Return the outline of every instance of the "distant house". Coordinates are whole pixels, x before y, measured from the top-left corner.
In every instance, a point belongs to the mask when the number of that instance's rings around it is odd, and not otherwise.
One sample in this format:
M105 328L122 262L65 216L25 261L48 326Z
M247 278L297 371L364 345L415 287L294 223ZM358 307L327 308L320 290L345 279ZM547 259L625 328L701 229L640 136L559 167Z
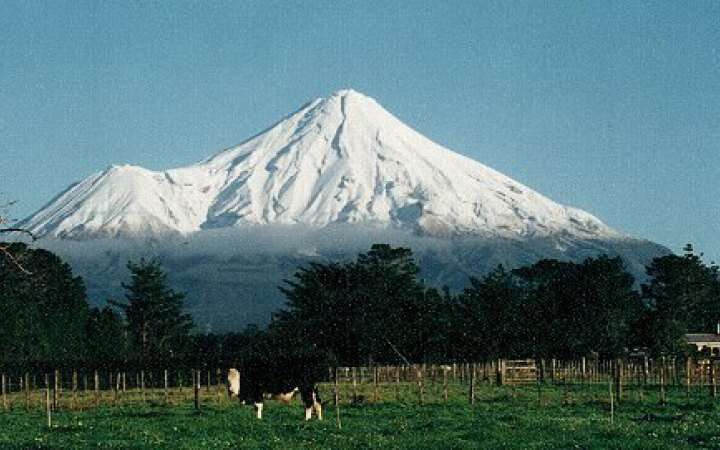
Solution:
M697 347L698 351L703 351L707 349L711 355L720 355L720 334L706 333L692 333L684 335L689 345L693 345Z

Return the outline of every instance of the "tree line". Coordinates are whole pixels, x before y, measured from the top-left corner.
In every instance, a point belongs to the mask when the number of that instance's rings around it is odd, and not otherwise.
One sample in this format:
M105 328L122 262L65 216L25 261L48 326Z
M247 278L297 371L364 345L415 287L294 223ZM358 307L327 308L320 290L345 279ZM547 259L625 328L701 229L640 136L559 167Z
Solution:
M357 365L379 362L421 362L474 361L501 358L575 358L594 355L601 358L612 358L640 352L653 356L686 354L693 350L686 344L685 335L692 332L714 332L720 319L720 279L717 266L705 264L689 244L682 255L667 255L653 259L646 269L648 279L639 284L625 268L621 258L604 256L588 258L580 263L554 260L541 260L534 264L512 270L499 266L484 276L470 279L467 288L456 294L426 286L418 276L419 270L410 250L375 244L369 252L348 263L313 264L300 270L281 287L288 300L286 307L274 316L269 331L294 336L297 343L310 342L344 364Z
M643 352L652 356L687 354L686 332L714 332L720 317L720 279L717 266L705 264L689 245L682 254L657 257L646 267L647 279L638 285L619 257L598 256L578 263L546 259L514 270L499 266L482 277L470 278L466 289L457 293L426 286L411 250L378 243L352 261L308 264L279 286L287 299L285 307L275 313L266 329L250 326L238 332L219 335L196 333L192 319L183 309L184 295L170 288L158 260L129 261L124 300L110 300L104 308L90 307L83 280L73 274L69 265L51 252L17 243L4 245L14 258L0 258L0 365L7 367L45 366L50 367L145 367L175 365L239 366L247 359L293 357L328 365L361 365L379 363L474 361L505 357L532 358L620 357L631 352Z

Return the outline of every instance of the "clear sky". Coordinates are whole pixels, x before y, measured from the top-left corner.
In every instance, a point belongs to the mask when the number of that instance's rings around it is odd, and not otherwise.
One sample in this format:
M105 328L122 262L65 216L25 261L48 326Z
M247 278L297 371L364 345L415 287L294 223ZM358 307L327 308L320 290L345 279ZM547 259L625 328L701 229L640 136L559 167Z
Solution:
M0 190L5 198L18 201L11 212L17 219L32 213L69 184L113 163L130 163L157 170L193 163L247 138L312 99L348 86L373 97L399 118L442 145L476 159L559 201L592 212L614 228L667 245L677 252L688 241L710 259L720 260L720 4L717 0L681 2L615 1L474 1L321 2L59 1L3 1L0 7Z

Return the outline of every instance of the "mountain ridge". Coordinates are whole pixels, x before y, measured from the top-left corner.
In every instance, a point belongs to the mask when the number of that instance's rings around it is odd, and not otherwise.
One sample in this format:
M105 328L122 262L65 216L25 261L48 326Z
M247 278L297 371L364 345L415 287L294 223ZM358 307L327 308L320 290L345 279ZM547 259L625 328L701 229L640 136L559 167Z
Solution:
M38 235L77 239L101 237L136 237L172 234L188 235L202 230L249 225L282 224L300 224L321 227L334 223L359 223L407 229L419 234L438 236L475 235L489 237L521 238L564 234L580 238L621 239L628 236L610 228L588 212L556 203L522 184L478 162L435 143L403 123L374 100L351 89L343 89L328 97L315 99L251 138L192 165L163 171L154 171L131 165L113 165L76 183L20 224Z

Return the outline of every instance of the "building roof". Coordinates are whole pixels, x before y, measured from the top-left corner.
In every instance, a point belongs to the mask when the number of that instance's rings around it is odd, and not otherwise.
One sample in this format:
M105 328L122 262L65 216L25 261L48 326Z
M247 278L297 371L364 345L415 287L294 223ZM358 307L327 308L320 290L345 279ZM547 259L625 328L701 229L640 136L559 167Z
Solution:
M712 333L690 333L685 335L686 339L688 343L720 343L720 335Z

